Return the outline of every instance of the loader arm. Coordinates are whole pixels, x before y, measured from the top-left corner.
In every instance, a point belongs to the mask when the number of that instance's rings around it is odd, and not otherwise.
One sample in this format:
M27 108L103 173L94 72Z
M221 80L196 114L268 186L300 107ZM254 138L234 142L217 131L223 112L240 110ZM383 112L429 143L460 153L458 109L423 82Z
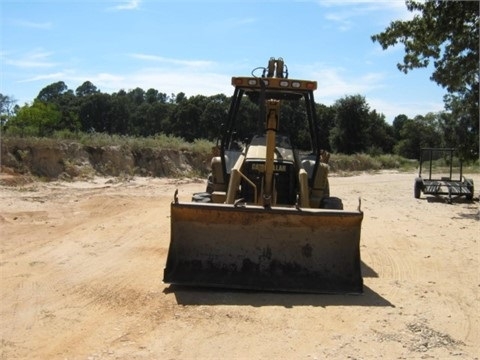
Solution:
M276 133L278 129L280 101L271 100L267 104L266 134L266 151L265 166L264 189L262 196L263 206L268 207L272 205L272 200L274 188L273 179L274 158L274 154L276 146Z

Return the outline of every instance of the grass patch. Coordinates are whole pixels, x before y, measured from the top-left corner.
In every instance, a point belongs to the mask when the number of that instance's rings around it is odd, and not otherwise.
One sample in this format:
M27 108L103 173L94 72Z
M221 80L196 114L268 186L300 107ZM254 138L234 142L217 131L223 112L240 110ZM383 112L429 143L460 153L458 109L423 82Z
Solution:
M79 143L85 146L98 147L120 146L134 150L139 150L149 148L154 148L166 150L189 151L204 154L209 154L216 143L202 139L198 139L191 143L187 142L182 138L161 134L149 137L140 137L117 135L111 135L103 133L74 133L67 131L60 131L53 134L52 137L27 137L5 136L1 139L6 145L39 146L56 146L61 142Z
M383 170L392 170L407 171L416 170L419 161L406 159L397 155L386 154L375 156L364 154L355 154L351 155L339 154L332 154L329 162L332 172L364 172L362 171L373 172Z

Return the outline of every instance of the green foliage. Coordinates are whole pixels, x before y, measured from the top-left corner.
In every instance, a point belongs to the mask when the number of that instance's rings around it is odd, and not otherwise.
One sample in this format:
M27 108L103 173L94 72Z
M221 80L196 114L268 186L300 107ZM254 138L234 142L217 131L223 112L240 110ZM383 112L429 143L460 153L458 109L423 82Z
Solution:
M13 97L5 95L4 95L0 93L0 126L3 126L2 127L14 116L15 110L19 106L15 105L16 101Z
M389 155L391 154L375 156L362 153L358 154L351 155L341 154L334 154L331 156L329 164L332 172L343 174L346 173L365 171L396 170L403 171L409 171L415 169L417 165L417 161L412 161L397 155Z
M55 102L57 102L62 96L62 95L68 91L68 87L67 86L63 81L58 81L60 82L53 83L47 86L40 91L36 99L34 99L45 103L50 102L50 103Z
M372 40L380 43L384 50L399 43L404 44L405 54L402 63L397 64L398 69L406 73L415 68L427 67L433 59L434 70L431 79L446 89L449 93L445 98L446 109L451 111L453 118L459 123L458 130L463 128L455 142L462 145L461 152L467 158L477 158L479 154L479 49L479 6L477 1L446 1L436 0L418 1L406 0L407 9L418 14L410 21L393 21L384 32L372 36Z
M332 107L328 107L324 105L317 104L316 108L316 112L318 124L317 134L320 148L328 151L332 153L332 147L329 139L332 130L335 126L334 119L335 121L335 109Z
M473 87L478 84L479 30L479 7L477 2L471 1L444 1L436 0L418 1L406 0L407 9L418 14L410 21L393 21L384 32L372 36L372 41L378 41L384 49L402 42L405 47L405 55L402 63L397 65L400 70L406 73L411 69L429 66L430 59L434 59L435 70L432 75L432 79L442 86L446 87L449 92L455 92L461 90L466 86Z
M21 136L39 136L41 137L51 135L54 131L60 127L61 114L55 105L39 101L35 101L32 106L25 106L19 109L15 117L9 120L7 124L7 130L9 134Z
M445 112L440 120L440 125L442 128L446 140L452 147L456 147L463 158L469 160L479 159L479 141L480 137L479 128L480 123L478 102L476 107L471 100L467 102L455 96L447 96L447 109L451 110L449 113ZM478 92L477 94L477 101L478 99Z
M409 119L405 121L399 131L399 138L397 143L395 146L395 153L407 158L414 159L419 159L421 148L434 147L451 147L451 145L447 144L442 137L442 133L439 128L439 124L435 114L430 113L425 116L418 116L413 119Z
M182 97L179 103L153 89L146 92L138 88L128 92L122 90L111 95L99 92L93 84L86 82L77 92L82 96L76 96L68 90L55 97L55 101L47 103L37 100L32 104L17 108L15 114L9 117L3 130L5 134L21 136L52 136L70 139L90 137L92 142L108 144L117 141L122 144L125 139L137 138L139 143L151 142L154 147L159 138L164 145L180 149L179 140L193 144L202 139L210 143L215 141L222 136L231 100L226 95ZM416 159L422 146L457 147L467 152L474 140L466 118L458 121L449 113L429 114L410 119L404 115L396 116L392 126L386 123L384 115L370 110L364 97L358 95L341 98L332 106L317 105L316 112L319 125L317 129L320 148L331 152L348 153L364 153L374 156L393 153L409 158ZM280 119L280 131L291 136L294 146L301 150L310 149L309 131L304 120L305 113L303 100L282 103ZM240 104L238 116L238 126L235 130L236 140L241 142L263 129L264 121L259 118L259 108L257 104L247 99Z
M366 148L366 144L368 121L368 113L369 109L364 97L358 95L353 96L348 96L336 101L334 105L336 110L335 123L335 128L332 130L330 140L332 147L336 152L348 154L352 154L364 151Z
M81 97L91 95L99 92L99 91L95 85L89 81L86 81L80 86L76 89L75 93L77 97Z
M199 125L197 120L201 117L203 111L206 105L206 96L195 96L188 100L190 101L184 100L179 102L172 112L172 126L171 131L173 136L182 136L188 141L193 141L196 137L196 129Z
M390 153L393 149L394 141L393 130L391 126L386 123L384 115L370 110L365 98L359 95L345 97L337 101L334 105L334 126L330 131L330 144L333 150L340 153L351 154L366 152L374 154Z
M52 139L77 141L84 145L95 147L100 147L117 146L124 147L136 150L151 148L174 150L185 150L203 154L211 153L214 143L210 141L202 139L196 139L192 142L188 142L182 138L161 134L148 137L139 137L119 135L114 134L112 135L104 133L74 133L67 131L58 131L53 134Z
M349 171L364 171L377 170L381 169L381 163L377 160L369 155L363 154L335 154L331 156L329 163L331 168L332 172Z

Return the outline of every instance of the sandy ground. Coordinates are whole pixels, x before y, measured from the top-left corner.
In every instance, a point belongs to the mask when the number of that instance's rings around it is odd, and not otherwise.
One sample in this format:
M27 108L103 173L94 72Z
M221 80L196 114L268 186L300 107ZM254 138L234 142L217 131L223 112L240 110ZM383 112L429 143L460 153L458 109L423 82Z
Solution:
M140 178L121 182L103 177L87 182L32 183L14 187L0 186L1 286L1 307L0 326L2 359L317 359L479 359L479 297L480 281L479 252L480 226L478 202L457 201L450 205L431 197L413 198L414 173L383 173L331 178L331 193L344 199L345 209L355 209L361 196L364 215L361 245L365 294L360 296L265 293L168 287L162 280L169 240L169 205L177 188L181 200L188 200L192 192L204 190L204 181ZM473 179L480 188L480 175L474 175Z

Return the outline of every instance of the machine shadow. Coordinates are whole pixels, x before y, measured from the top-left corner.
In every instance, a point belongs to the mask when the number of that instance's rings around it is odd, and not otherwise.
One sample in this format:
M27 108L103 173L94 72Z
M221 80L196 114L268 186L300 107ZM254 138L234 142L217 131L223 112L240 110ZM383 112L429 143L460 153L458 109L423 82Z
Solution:
M444 195L440 195L436 196L434 195L430 195L432 196L425 196L424 198L420 198L419 200L423 200L428 202L429 203L441 203L453 205L458 204L471 204L477 200L475 197L472 201L467 199L463 196L454 196L453 195L449 202L449 200L448 196Z
M379 277L377 272L372 268L366 264L362 261L361 262L361 267L362 277L374 278L378 278Z
M363 294L323 294L301 293L277 292L257 291L238 289L238 290L215 288L195 287L176 285L170 285L164 289L164 294L174 293L178 304L181 305L211 305L252 306L256 307L269 306L282 306L288 308L299 306L316 306L320 307L335 306L364 306L395 307L394 305L371 289L364 285L364 290ZM374 278L378 277L378 273L373 269L362 261L361 265L362 277L367 277Z
M364 286L364 293L360 295L316 294L264 292L243 290L228 290L216 288L198 288L175 285L171 285L165 289L163 293L174 293L176 300L179 305L190 306L200 305L209 306L221 305L234 306L251 306L255 307L272 306L281 306L287 308L291 308L301 306L313 306L317 307L338 306L364 306L395 307L394 305L371 289Z

